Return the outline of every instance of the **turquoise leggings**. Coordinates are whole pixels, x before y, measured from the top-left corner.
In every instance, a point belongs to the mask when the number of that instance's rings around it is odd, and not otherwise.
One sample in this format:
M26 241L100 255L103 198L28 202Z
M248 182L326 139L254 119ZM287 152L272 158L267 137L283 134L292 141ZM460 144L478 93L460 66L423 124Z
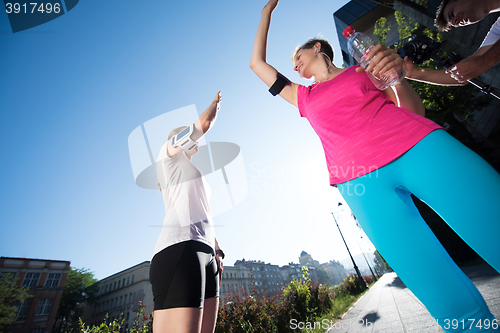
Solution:
M487 332L484 323L493 323L494 319L483 298L471 281L452 260L420 215L411 198L412 193L436 211L461 238L495 269L500 272L500 176L488 163L443 130L437 130L430 133L408 152L389 164L369 174L338 185L338 189L357 218L364 231L382 255L406 285L419 299L446 332ZM484 328L468 329L473 321L475 326L480 320Z

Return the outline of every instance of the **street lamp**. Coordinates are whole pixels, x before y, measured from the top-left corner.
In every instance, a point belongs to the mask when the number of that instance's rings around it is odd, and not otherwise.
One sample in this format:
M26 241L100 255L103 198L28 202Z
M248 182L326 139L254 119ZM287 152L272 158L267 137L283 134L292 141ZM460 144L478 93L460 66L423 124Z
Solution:
M362 254L371 273L375 281L377 281L377 278L372 269L366 257L364 252L359 243L358 241L358 247L359 245L361 252L362 250Z
M360 246L358 241L358 245L359 245L362 252L363 252L363 256L365 257L365 261L366 260L372 274L374 277L375 281L377 281L377 277L374 275L373 274L373 272L363 251L361 248L361 244ZM376 268L376 267L372 259L371 258L371 263L373 266L373 270L374 270L376 275L380 278L380 275ZM363 236L360 236L361 239L363 239ZM368 248L368 251L370 251L370 248Z
M367 288L366 284L354 260L349 249L345 240L343 236L334 213L332 211L332 215L336 224L340 234L343 240L345 245L353 264L355 271L357 272L358 280L363 290ZM338 205L339 207L343 204L339 202Z

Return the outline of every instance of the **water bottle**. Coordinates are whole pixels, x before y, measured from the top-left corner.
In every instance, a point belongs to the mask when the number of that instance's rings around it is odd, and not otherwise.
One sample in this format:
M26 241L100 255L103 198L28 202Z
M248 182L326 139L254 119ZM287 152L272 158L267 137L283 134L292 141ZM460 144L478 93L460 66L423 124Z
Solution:
M362 67L366 69L370 61L365 60L366 56L374 46L372 40L366 35L360 32L356 32L350 25L343 32L343 36L347 39L348 49L350 53ZM383 73L379 72L376 76L368 72L367 73L369 77L378 89L384 90L398 82L399 77L397 72L393 67L391 69Z

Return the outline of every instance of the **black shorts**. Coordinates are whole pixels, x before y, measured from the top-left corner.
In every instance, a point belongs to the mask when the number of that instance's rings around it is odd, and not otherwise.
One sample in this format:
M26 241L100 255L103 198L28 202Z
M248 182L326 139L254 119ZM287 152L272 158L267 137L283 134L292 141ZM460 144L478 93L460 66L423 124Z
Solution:
M218 268L214 253L212 248L206 244L196 241L187 241L169 246L153 256L150 267L150 281L152 285L154 305L154 310L158 310L183 307L203 308L204 300L205 299L219 296L219 285Z

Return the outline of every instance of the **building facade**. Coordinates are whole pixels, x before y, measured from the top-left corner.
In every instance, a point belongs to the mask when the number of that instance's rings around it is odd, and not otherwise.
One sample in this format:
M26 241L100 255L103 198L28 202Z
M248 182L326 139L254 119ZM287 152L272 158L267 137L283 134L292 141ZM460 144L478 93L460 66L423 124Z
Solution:
M280 271L282 276L283 281L283 285L286 286L292 281L295 279L299 280L302 279L303 275L302 270L302 265L299 264L289 263L290 264L280 267Z
M333 283L337 285L341 283L344 279L346 277L349 275L342 264L340 262L333 260L330 261L322 264L320 267L324 269L328 276L332 279Z
M36 259L5 257L0 257L0 274L8 274L17 280L18 285L29 288L29 294L33 296L27 299L21 304L17 304L18 310L15 322L4 328L4 333L47 333L51 332L56 318L57 312L70 268L70 261Z
M274 265L260 261L256 261L252 260L250 261L243 259L235 262L234 267L239 268L245 268L251 273L251 277L255 291L257 292L259 296L274 296L280 291L283 286L283 281L281 276L280 269L278 265Z
M149 274L150 262L146 261L139 264L114 274L99 281L99 291L97 301L94 305L87 304L82 320L87 326L96 325L100 325L108 315L108 321L112 321L115 319L124 320L122 327L122 332L126 332L132 325L137 316L134 311L139 310L139 302L146 306L145 311L145 315L150 315L153 311L153 298L151 285L149 279Z
M243 297L246 295L252 295L254 286L252 278L252 273L251 269L241 265L237 266L224 266L222 275L222 279L220 289L220 304L222 305L238 297Z

